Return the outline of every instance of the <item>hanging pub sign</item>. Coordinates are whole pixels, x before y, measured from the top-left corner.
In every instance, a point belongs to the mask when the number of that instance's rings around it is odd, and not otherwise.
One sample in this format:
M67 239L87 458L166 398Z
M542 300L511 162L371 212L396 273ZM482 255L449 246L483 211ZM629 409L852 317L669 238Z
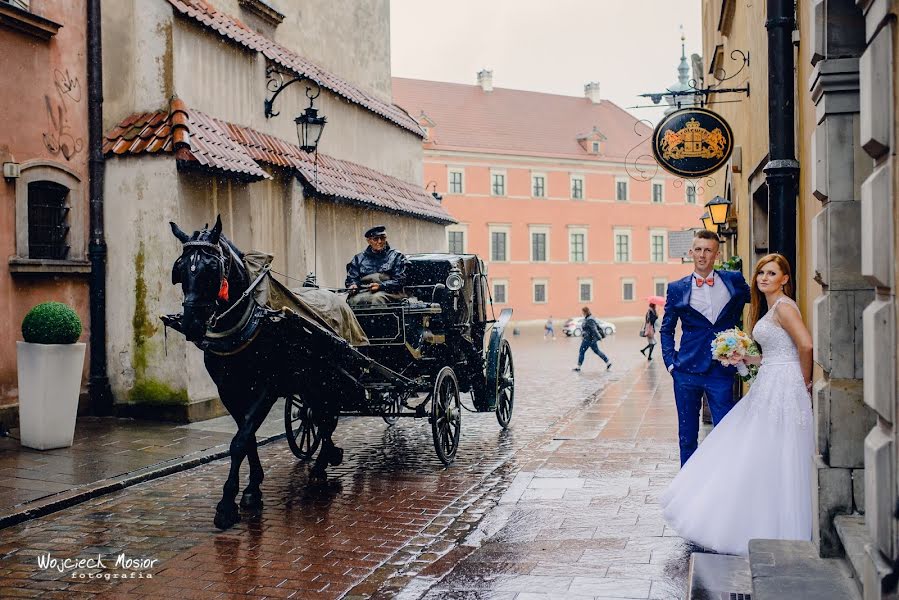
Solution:
M667 115L656 127L653 133L652 148L655 159L663 169L679 177L688 178L700 177L712 173L724 165L731 156L733 145L733 133L728 123L718 113L702 108L685 108Z

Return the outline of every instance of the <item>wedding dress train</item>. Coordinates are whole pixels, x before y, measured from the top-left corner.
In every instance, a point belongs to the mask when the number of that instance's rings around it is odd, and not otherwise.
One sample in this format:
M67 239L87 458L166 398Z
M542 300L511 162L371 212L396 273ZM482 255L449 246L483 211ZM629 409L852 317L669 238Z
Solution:
M810 540L812 529L812 475L814 448L813 421L809 394L805 387L797 350L789 335L777 321L776 310L799 310L791 299L782 296L755 325L752 335L762 348L763 360L757 376L749 391L706 437L660 498L665 518L681 537L721 553L746 555L750 538Z

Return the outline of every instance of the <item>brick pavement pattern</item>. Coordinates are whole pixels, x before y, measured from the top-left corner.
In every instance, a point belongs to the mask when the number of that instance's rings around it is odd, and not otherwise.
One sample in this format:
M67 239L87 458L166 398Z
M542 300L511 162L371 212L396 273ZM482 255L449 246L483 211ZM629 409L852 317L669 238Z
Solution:
M579 374L571 373L579 340L542 341L537 330L512 339L516 362L516 406L510 431L501 432L492 414L463 414L461 446L455 464L444 470L433 452L429 426L425 421L402 420L391 428L378 419L347 419L340 423L334 440L348 451L344 465L330 469L327 483L310 483L308 463L298 462L281 441L259 451L266 470L263 511L224 533L212 527L214 506L227 473L228 461L217 461L189 471L145 483L3 530L0 540L0 598L395 598L683 598L687 548L662 522L654 498L677 470L676 421L669 380L660 362L648 364L640 358L635 326L619 328L617 339L606 345L616 365L608 374L597 360ZM61 569L40 568L37 557L50 553L56 559L103 557L106 568ZM121 552L131 559L157 559L153 567L131 571L110 566ZM87 577L133 573L144 578L103 580Z

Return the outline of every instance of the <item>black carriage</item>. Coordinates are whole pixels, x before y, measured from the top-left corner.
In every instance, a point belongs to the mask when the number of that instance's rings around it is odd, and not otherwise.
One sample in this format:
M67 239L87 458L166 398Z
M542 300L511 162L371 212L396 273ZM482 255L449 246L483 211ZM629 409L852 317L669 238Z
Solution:
M358 393L347 396L340 408L340 415L377 416L392 425L401 417L427 418L431 425L435 450L441 461L448 465L454 459L459 443L463 405L460 394L470 393L474 412L494 412L501 427L506 428L510 421L514 404L514 368L510 344L502 335L513 311L505 308L497 318L493 313L483 260L472 254L414 254L407 256L410 262L405 290L407 297L400 302L383 305L356 307L352 310L369 340L369 345L347 348L337 357L345 366L346 374L356 382ZM292 395L285 404L285 421L289 446L299 458L311 458L319 444L316 420L300 395Z

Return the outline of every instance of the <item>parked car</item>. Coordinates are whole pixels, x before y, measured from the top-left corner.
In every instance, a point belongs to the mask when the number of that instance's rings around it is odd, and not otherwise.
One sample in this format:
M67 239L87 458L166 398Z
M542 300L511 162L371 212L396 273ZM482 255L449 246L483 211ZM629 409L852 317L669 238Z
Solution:
M567 320L563 328L565 335L571 337L571 336L578 337L582 336L582 326L584 318L582 317L576 317ZM615 334L616 330L616 326L613 324L597 318L596 321L603 332L606 336Z

